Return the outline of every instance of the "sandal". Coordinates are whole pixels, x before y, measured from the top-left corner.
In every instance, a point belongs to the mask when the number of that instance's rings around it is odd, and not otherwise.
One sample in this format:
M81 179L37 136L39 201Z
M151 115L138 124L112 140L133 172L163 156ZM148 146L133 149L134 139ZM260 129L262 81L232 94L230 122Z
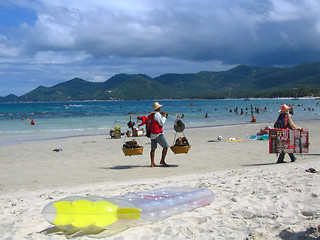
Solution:
M305 170L306 172L315 173L318 171L313 168L310 168Z

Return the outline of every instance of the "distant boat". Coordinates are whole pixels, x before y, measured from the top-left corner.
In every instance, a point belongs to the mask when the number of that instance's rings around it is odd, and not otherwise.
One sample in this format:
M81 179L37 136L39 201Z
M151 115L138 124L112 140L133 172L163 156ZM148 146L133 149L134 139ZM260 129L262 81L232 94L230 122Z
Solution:
M242 100L244 101L250 101L250 99L249 98L245 98L245 99Z
M294 98L291 100L301 100L298 98Z

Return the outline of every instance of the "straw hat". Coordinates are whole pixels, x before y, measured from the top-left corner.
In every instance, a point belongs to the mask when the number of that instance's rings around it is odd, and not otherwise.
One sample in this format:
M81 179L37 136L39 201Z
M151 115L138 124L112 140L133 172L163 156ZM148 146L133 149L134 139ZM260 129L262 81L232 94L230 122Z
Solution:
M153 105L153 110L156 110L162 107L163 106L158 103L159 102L154 102Z
M291 108L285 104L283 104L282 106L281 104L281 109L277 112L282 113L286 112Z

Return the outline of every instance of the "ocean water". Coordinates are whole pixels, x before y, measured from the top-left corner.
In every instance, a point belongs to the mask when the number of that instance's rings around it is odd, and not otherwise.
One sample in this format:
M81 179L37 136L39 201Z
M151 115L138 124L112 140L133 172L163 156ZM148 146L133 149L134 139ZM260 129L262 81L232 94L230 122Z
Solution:
M109 130L115 126L121 126L124 133L127 129L127 124L131 116L132 121L136 121L137 116L147 115L152 109L153 100L142 100L140 101L112 101L98 102L94 101L86 102L62 102L40 103L0 103L0 145L39 140L47 140L57 138L86 135L109 135ZM164 129L173 129L174 120L176 114L184 114L183 120L187 128L248 123L251 119L251 104L254 108L259 109L259 113L253 112L258 122L269 122L273 123L277 118L279 109L281 104L293 104L294 108L294 120L309 120L320 119L320 101L315 99L253 99L249 100L239 99L226 99L222 100L158 100L163 105L162 110L169 113L169 117ZM36 125L29 125L32 119L35 121ZM238 107L238 115L233 111ZM209 117L205 118L206 112ZM240 114L242 108L243 115Z

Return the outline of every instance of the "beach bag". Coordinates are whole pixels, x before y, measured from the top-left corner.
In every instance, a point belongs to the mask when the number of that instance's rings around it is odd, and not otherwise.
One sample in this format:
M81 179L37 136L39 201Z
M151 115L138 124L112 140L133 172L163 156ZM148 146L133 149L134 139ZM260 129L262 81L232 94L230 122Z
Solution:
M150 114L148 117L148 118L146 122L146 135L149 139L151 135L151 127L153 118L153 114Z
M282 125L282 122L279 120L277 120L274 124L274 128L280 129Z
M287 120L288 122L287 118L288 118L287 114L280 114L277 120L274 124L274 128L280 129L285 128L287 128L286 124L287 125L288 125Z

